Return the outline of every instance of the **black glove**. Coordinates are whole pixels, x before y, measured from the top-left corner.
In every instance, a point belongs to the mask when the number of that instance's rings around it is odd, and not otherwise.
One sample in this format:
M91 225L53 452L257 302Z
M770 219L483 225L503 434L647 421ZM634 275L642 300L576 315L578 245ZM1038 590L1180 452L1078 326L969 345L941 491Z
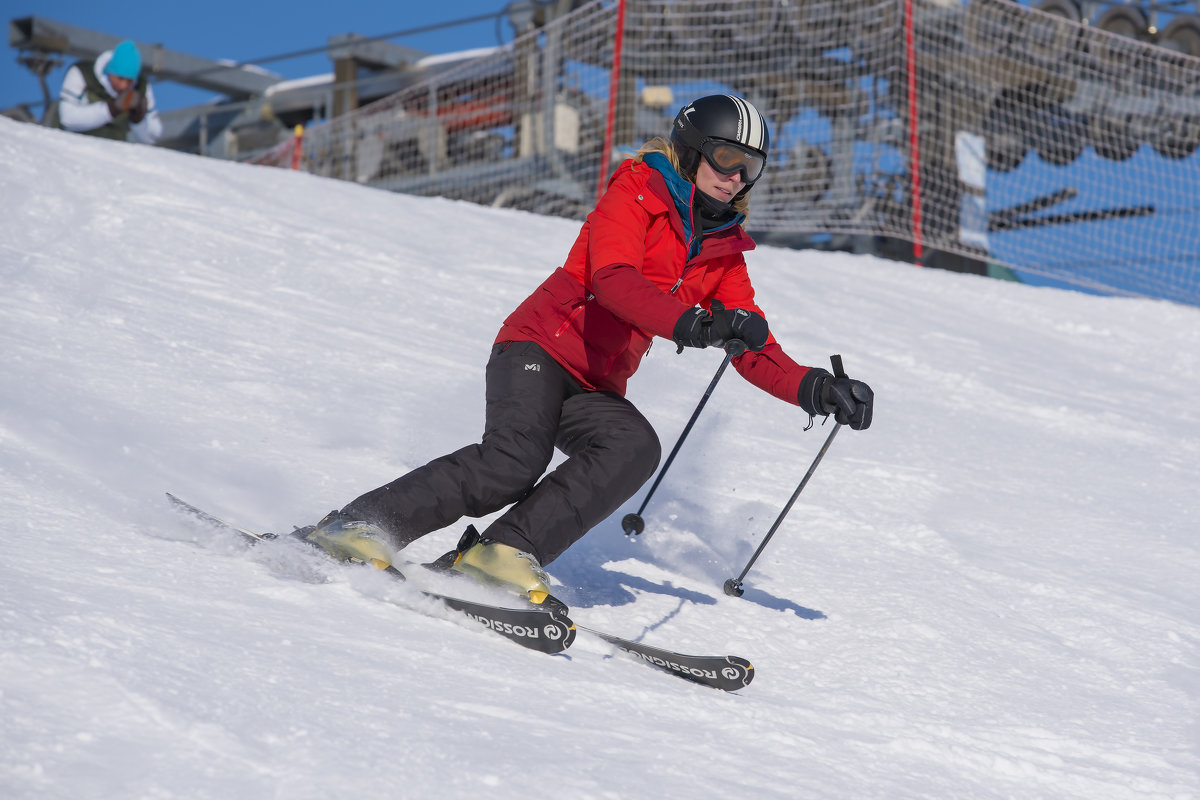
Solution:
M766 344L769 330L766 320L757 314L740 308L725 309L714 301L712 313L698 307L687 310L678 320L674 328L673 338L682 353L682 347L694 347L723 346L731 340L740 340L750 351L761 351Z
M798 394L798 401L803 410L811 415L834 415L837 422L848 426L855 430L865 430L871 425L873 408L873 391L865 382L844 377L836 377L821 368L813 368L802 379Z

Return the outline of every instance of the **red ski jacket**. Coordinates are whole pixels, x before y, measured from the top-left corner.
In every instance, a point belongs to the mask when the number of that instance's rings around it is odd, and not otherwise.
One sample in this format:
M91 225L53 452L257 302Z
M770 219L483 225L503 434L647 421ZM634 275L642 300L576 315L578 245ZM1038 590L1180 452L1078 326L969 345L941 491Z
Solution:
M624 395L628 378L635 372L655 335L671 340L676 322L684 312L698 304L707 309L715 299L728 308L742 308L766 316L757 305L742 253L755 245L738 224L703 234L699 254L689 258L688 230L695 230L689 219L687 227L661 173L648 164L627 160L618 168L600 201L587 219L563 266L557 269L506 319L495 341L535 341L588 389L612 391ZM740 374L753 384L786 401L796 405L799 383L808 369L791 360L771 335L761 353L747 352L731 361Z

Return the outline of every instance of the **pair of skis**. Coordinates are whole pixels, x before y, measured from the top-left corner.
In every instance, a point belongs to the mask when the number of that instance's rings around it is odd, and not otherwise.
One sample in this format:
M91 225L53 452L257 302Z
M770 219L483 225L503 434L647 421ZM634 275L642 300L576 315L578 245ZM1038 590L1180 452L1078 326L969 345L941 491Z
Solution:
M754 677L754 668L746 659L735 656L700 656L684 654L655 647L575 624L564 612L535 608L509 608L467 600L421 589L421 595L465 616L513 642L530 649L550 654L563 652L570 647L579 631L595 636L642 662L685 679L725 691L735 691L748 685ZM262 534L231 524L167 492L168 498L174 507L216 528L235 532L255 544L279 538L274 534ZM383 570L397 580L405 580L404 573L392 565Z

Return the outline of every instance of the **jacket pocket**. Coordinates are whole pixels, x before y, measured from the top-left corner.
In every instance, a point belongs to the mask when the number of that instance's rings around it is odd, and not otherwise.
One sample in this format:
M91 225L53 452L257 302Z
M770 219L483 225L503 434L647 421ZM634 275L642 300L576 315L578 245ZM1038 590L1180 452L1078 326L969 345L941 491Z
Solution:
M593 377L603 377L611 371L616 360L629 346L632 326L618 318L596 301L594 296L586 291L582 284L568 273L560 270L543 284L543 289L551 296L549 306L556 309L554 315L553 336L581 356L584 363L577 365L586 374Z
M547 328L552 331L555 337L560 337L570 328L587 303L588 295L583 285L563 269L559 268L543 283L542 290L549 295L546 301L546 306L549 316Z

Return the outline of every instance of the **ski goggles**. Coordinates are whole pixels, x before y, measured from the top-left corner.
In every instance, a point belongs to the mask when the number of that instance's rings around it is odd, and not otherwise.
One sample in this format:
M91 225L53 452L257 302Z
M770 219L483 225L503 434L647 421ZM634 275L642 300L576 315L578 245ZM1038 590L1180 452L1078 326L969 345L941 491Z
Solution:
M723 175L730 175L741 171L743 183L751 184L758 180L765 167L765 156L760 152L727 140L709 138L702 141L699 150L712 168Z

